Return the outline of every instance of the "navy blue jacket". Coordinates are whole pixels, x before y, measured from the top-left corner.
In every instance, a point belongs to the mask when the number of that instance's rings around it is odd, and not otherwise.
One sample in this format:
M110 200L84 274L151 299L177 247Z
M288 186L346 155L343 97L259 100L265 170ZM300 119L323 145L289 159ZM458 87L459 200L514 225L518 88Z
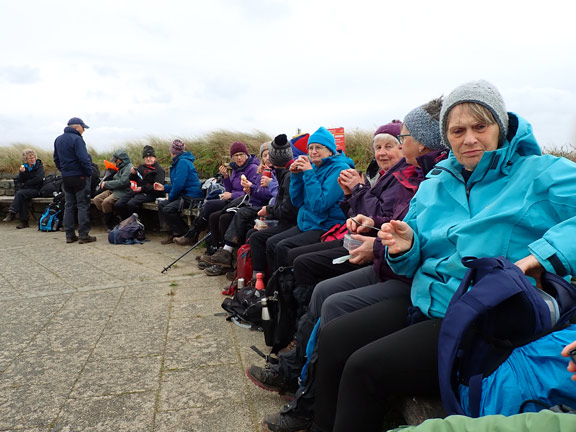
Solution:
M53 159L57 168L61 173L63 177L78 176L82 176L91 177L93 171L91 158L87 151L86 145L80 133L72 127L65 127L63 134L56 138L54 145Z

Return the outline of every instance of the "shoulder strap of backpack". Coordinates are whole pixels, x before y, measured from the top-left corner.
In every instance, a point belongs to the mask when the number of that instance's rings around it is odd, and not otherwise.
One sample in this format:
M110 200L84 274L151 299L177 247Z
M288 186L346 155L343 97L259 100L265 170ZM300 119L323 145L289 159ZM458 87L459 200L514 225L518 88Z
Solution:
M461 346L463 338L472 325L482 314L500 304L511 297L524 291L530 291L534 290L520 269L503 257L478 259L471 257L467 257L462 260L463 265L469 269L452 299L442 323L439 339L438 357L439 369L439 380L442 399L445 408L449 414L465 414L461 406L457 393L458 383L456 377L456 361L463 356ZM480 401L478 392L481 388L471 385L470 390L470 401ZM541 328L546 325L546 316L539 313L536 320ZM539 298L532 301L543 304L543 300ZM548 314L548 327L551 320ZM469 290L471 283L474 288ZM477 408L471 407L472 412ZM536 293L532 294L537 297Z

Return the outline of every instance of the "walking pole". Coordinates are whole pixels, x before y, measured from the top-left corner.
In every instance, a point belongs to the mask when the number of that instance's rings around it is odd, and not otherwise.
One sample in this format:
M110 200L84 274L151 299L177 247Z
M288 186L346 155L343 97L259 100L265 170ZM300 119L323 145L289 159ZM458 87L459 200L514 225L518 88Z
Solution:
M185 256L203 242L209 237L210 237L211 233L209 231L205 236L196 243L187 251L174 261L162 270L161 273L165 273L168 270L177 262Z

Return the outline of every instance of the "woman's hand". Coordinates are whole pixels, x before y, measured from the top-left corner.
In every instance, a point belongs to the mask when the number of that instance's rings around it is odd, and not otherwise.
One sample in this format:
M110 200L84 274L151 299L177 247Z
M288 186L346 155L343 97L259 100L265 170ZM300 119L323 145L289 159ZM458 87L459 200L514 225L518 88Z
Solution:
M544 270L544 268L536 258L532 255L528 255L528 256L516 262L515 265L519 267L525 275L536 279L537 287L541 288L541 276Z
M132 190L136 193L141 193L142 189L142 187L138 186L136 187Z
M248 180L247 179L244 175L241 179L241 186L242 186L244 191L246 194L250 194L251 192L251 188L253 184L253 183Z
M222 192L224 193L220 194L220 199L225 201L231 199L232 195L231 192Z
M355 264L364 264L372 262L374 259L373 247L376 240L376 237L361 236L363 235L354 234L350 237L355 240L359 240L363 242L360 246L350 251L351 258L349 260L350 263Z
M19 172L24 173L26 170L25 166L23 165L21 165L19 169Z
M261 187L268 187L268 186L272 180L272 178L270 177L263 176L261 177L261 181L260 183Z
M374 227L374 220L367 216L361 214L357 214L353 219L357 222L352 221L352 218L348 218L346 222L346 226L348 230L352 233L364 233L372 231L370 228L359 226L358 223L362 225L370 226Z
M403 253L407 251L412 247L414 234L412 228L405 222L397 220L392 220L388 223L386 223L381 226L381 231L378 232L378 237L381 238L383 245L388 247L388 253L394 255Z
M362 183L363 185L364 181L362 176L354 169L346 169L342 170L338 179L338 182L344 193L344 194L349 195L352 193L352 189L357 185Z
M576 341L573 342L569 344L570 345L565 346L561 353L561 355L565 357L569 357L571 351L576 349ZM576 372L576 364L571 360L568 365L567 370L570 372ZM571 378L572 380L576 381L576 373L574 373Z
M153 189L156 191L164 191L164 185L157 182L156 181L153 185Z
M267 209L266 206L264 206L258 211L257 215L261 217L264 217L268 215Z
M294 161L290 167L290 171L294 173L300 173L307 170L312 169L312 166L308 157L303 155L301 155Z
M223 165L220 165L218 169L220 173L224 178L228 178L228 172L227 168Z

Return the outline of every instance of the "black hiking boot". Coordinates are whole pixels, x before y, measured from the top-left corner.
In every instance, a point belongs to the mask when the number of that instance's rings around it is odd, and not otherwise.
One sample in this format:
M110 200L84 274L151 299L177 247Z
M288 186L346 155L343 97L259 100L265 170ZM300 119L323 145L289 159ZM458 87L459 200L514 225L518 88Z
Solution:
M312 426L312 418L302 417L292 410L287 412L281 412L266 416L261 422L262 430L272 432L308 432Z
M268 368L264 368L253 365L246 368L246 375L252 382L260 388L265 390L279 393L281 395L285 395L289 397L294 397L294 393L298 390L298 384L296 380L290 381L286 380L280 373L275 370Z
M79 243L82 244L94 242L97 240L95 236L85 235L87 236L80 236L79 239Z

